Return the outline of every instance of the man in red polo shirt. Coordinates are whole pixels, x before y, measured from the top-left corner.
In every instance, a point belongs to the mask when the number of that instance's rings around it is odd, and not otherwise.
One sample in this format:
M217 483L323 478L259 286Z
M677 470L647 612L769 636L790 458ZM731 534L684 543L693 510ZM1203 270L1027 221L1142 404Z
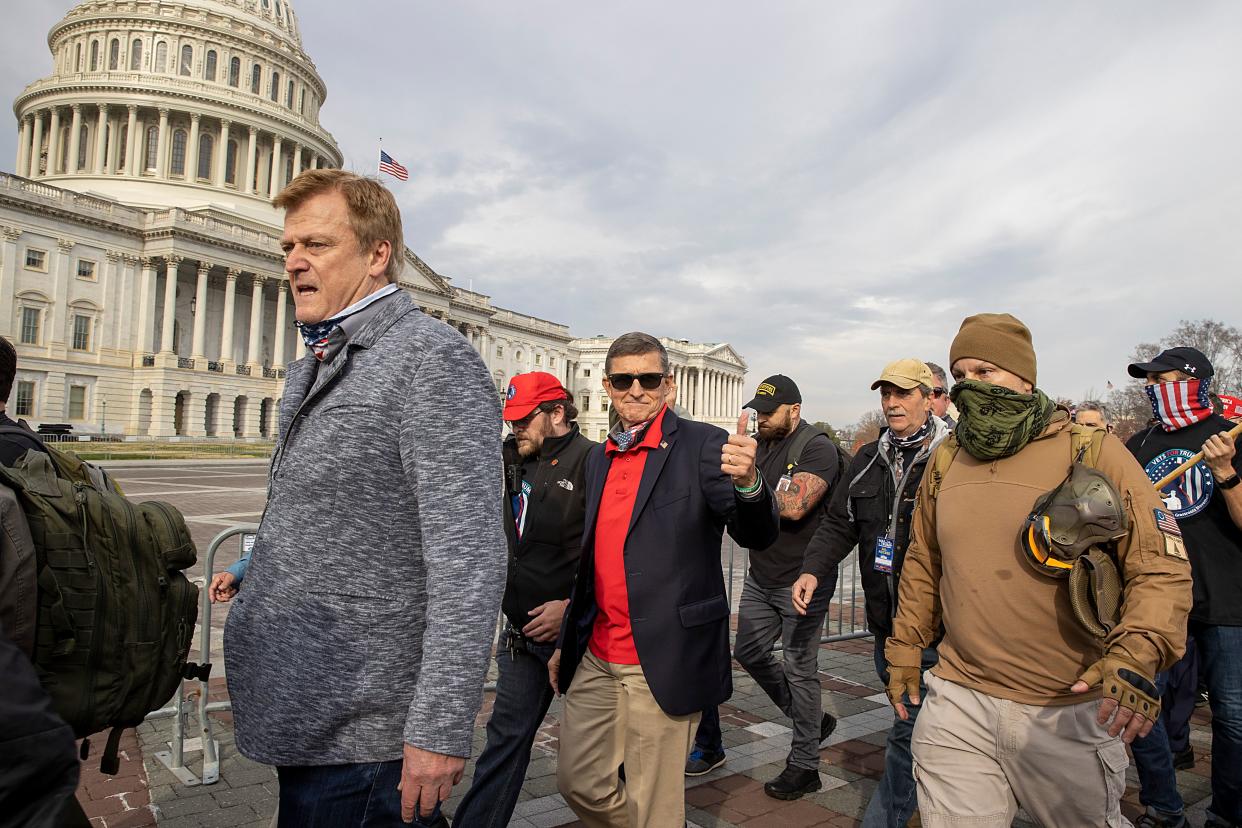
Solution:
M764 549L778 537L779 519L772 491L755 468L756 440L744 434L747 417L741 416L737 434L678 417L666 404L676 393L666 350L657 339L641 332L619 336L606 354L604 386L620 419L604 445L593 448L587 460L586 523L578 576L548 673L554 688L566 692L557 780L564 798L586 826L630 828L677 825L684 823L684 763L701 710L725 701L732 692L728 634L729 607L719 558L723 530L748 549ZM626 780L616 773L624 763Z

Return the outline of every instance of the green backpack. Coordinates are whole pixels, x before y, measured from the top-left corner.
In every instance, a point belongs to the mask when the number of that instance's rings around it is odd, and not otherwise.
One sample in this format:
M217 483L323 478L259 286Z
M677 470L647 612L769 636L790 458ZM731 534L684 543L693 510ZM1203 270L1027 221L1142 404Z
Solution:
M118 770L117 752L122 729L140 724L146 714L161 707L176 691L185 673L195 627L199 589L181 572L196 562L196 550L182 514L170 505L160 501L131 502L102 470L69 453L47 446L47 454L31 449L11 467L0 466L0 482L12 488L26 518L35 552L33 577L37 585L33 662L58 714L71 725L79 739L112 727L100 766L107 775Z

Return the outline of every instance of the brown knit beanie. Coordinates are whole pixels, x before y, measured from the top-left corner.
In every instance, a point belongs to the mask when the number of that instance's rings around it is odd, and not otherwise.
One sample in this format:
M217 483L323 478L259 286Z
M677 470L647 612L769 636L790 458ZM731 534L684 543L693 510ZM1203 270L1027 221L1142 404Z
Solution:
M984 313L965 318L953 342L950 351L950 368L960 358L971 358L984 360L1012 373L1032 384L1036 385L1036 358L1029 329L1018 319L1007 313Z

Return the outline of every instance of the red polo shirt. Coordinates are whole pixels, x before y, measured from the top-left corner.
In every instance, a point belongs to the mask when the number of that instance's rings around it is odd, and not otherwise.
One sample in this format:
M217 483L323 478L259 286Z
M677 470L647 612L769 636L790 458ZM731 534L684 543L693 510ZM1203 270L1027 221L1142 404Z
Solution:
M658 414L639 443L626 452L620 452L611 437L605 442L605 450L610 459L610 465L597 514L594 547L594 580L595 598L599 611L596 617L589 645L592 653L605 662L634 665L640 663L632 636L624 555L624 549L638 489L641 481L648 453L661 445L664 407Z

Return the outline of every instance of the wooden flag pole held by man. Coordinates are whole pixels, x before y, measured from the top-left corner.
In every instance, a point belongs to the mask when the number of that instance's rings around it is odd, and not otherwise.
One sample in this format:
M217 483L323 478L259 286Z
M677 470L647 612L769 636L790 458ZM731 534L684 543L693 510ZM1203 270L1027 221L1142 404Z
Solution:
M1193 466L1202 461L1203 457L1203 452L1199 451L1165 476L1154 484L1157 491L1162 491L1164 487L1185 473ZM1237 437L1242 433L1242 422L1226 432L1226 436L1232 438L1236 441Z

